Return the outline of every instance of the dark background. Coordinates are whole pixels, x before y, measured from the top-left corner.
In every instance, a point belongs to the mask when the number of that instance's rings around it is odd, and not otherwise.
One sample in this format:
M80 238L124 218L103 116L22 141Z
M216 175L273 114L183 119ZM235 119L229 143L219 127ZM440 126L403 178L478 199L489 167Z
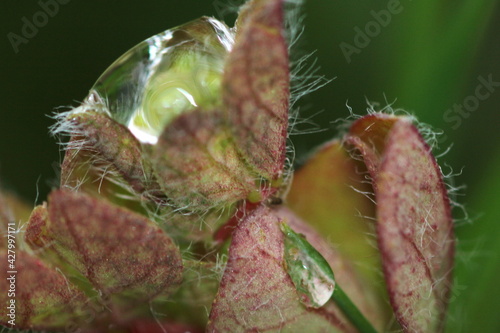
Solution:
M453 143L451 151L440 160L440 164L452 166L454 172L462 172L455 179L456 185L467 184L458 200L468 208L471 218L458 226L459 250L457 257L457 284L452 305L450 326L456 332L467 332L474 328L484 332L500 331L500 322L496 315L499 307L500 289L493 284L500 271L499 243L500 159L500 87L473 112L455 129L443 116L447 110L474 93L478 76L492 75L494 81L500 82L500 9L497 1L427 0L416 1L400 0L402 11L392 16L389 24L381 29L359 53L353 55L350 64L346 61L339 46L343 42L354 44L356 26L363 29L366 23L375 20L371 11L386 9L390 1L307 1L303 9L305 29L299 50L306 53L317 50L319 73L335 80L324 88L301 99L302 118L309 118L325 131L313 134L292 136L299 157L312 147L337 134L335 119L349 117L346 101L358 115L366 113L366 99L384 104L393 103L393 108L402 108L414 114L422 121L444 131L447 137L438 151L443 151ZM25 44L19 44L17 54L8 39L9 32L22 36L23 16L31 22L34 15L42 9L37 1L0 0L0 174L3 184L31 202L42 202L49 190L57 184L57 166L61 159L60 148L48 133L48 127L54 122L49 116L58 107L76 106L103 71L119 56L137 43L155 34L204 15L220 17L225 1L89 1L73 0L59 6L59 11ZM226 14L226 22L232 26L234 15ZM443 166L444 173L450 173L450 167ZM457 209L457 220L464 215ZM314 127L302 126L304 131Z

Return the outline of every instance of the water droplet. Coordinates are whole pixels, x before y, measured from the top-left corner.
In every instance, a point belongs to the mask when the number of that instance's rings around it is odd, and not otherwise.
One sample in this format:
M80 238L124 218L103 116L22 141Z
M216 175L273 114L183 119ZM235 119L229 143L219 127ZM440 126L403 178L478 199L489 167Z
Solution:
M88 109L104 112L120 123L128 127L133 134L143 143L155 144L166 125L179 115L199 107L206 109L215 108L221 101L220 90L224 61L234 42L234 32L224 24L212 18L204 17L154 36L133 47L112 64L101 76L94 85L85 101Z
M308 307L318 308L324 305L332 297L335 287L334 273L328 263L318 251L301 235L296 233L286 224L282 222L281 227L284 234L284 257L287 271L293 282L296 288L302 303Z

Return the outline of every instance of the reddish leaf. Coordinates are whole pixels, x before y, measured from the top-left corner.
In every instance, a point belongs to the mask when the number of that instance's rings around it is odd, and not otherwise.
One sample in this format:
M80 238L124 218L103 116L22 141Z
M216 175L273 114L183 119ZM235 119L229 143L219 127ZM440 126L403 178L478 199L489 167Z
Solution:
M119 206L125 207L141 214L147 214L145 204L115 166L113 162L107 160L88 145L81 149L68 149L64 159L61 178L61 188L76 190L90 195L95 198L101 198ZM188 215L176 213L173 208L165 204L165 193L159 187L158 183L154 182L148 184L149 188L143 195L153 200L145 203L151 204L146 207L154 211L164 230L168 230L168 234L173 238L181 237L185 239L194 240L209 239L218 225L224 222L225 215L218 212L214 214L206 214L206 209L198 214L192 214ZM163 182L163 177L168 180L170 184L165 184L165 192L171 196L170 201L175 198L184 200L189 192L188 189L196 189L195 185L185 187L189 180L199 177L199 172L185 178L179 177L179 173L169 173L168 164L157 166L160 176L160 181ZM163 163L163 159L170 162L168 154L174 151L178 152L181 147L185 147L187 139L174 148L168 145L164 148L159 148L161 152L157 154L159 163ZM180 158L178 165L182 167L187 158ZM71 138L76 143L80 139L76 137ZM231 209L226 209L227 214L231 214ZM112 126L122 126L117 123ZM200 159L194 162L199 163Z
M283 0L253 0L245 8L244 15L240 18L234 47L227 60L223 80L223 98L229 122L229 127L235 137L237 146L252 166L264 177L271 180L279 178L283 170L284 163L288 121L289 79L289 71L287 47L283 34Z
M81 321L84 314L82 310L87 300L86 296L67 280L62 273L48 266L40 260L18 249L15 254L15 273L9 273L2 264L0 275L0 324L20 329L45 329L60 330L74 323ZM0 262L6 263L8 254L6 250L0 250ZM15 327L9 324L10 319L15 323ZM12 307L11 303L15 307L13 311L8 307Z
M229 253L229 259L215 300L212 307L207 332L254 332L276 331L307 332L351 332L352 328L345 326L331 304L319 309L307 308L301 303L297 291L284 267L284 237L279 225L281 218L274 212L265 206L261 206L248 215L239 225L235 231Z
M158 190L158 185L153 176L151 169L142 158L142 149L140 144L127 128L102 113L88 111L84 113L77 113L70 115L65 126L70 126L72 137L61 169L61 180L62 186L78 186L85 181L82 177L87 177L88 169L104 164L103 170L111 165L136 192L153 191ZM97 180L96 188L100 182ZM78 168L83 169L78 172ZM91 182L96 180L91 178Z
M208 208L226 206L247 197L251 191L256 191L255 176L248 168L239 155L229 134L224 126L221 113L216 111L211 112L198 109L181 115L165 128L156 146L151 147L151 157L159 180L168 198L182 208L206 211Z
M442 179L442 175L430 150L408 118L375 114L362 118L353 124L347 142L354 145L362 154L371 174L376 195L379 245L390 298L398 320L406 331L417 332L437 332L441 330L451 284L451 272L453 265L454 239L449 200Z
M135 302L127 304L124 300L125 307L134 307L137 302L148 300L162 292L176 288L182 279L182 262L178 248L166 234L152 222L142 216L127 210L90 197L84 194L59 190L52 193L49 198L48 212L39 207L33 214L26 235L27 241L33 246L55 253L89 280L91 284L105 296L112 296L115 305L120 305L122 300L132 298Z

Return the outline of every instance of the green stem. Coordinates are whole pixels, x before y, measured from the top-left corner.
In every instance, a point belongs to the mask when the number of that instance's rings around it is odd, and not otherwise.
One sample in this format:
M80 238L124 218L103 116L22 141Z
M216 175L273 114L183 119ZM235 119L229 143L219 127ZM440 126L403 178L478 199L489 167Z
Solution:
M360 333L377 333L377 332L370 322L369 322L345 293L337 284L331 298L341 310L351 323L357 328Z

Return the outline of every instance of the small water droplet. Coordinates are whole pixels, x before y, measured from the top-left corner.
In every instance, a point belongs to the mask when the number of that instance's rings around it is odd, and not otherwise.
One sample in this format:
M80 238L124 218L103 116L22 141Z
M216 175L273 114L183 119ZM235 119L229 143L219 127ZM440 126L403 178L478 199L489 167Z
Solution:
M318 308L324 305L332 297L335 287L334 276L330 266L320 253L301 235L296 233L286 224L282 222L281 227L284 234L284 257L287 271L293 282L297 290L300 299L304 306Z
M234 32L224 24L212 18L204 17L154 36L140 43L128 51L112 64L101 76L94 85L85 101L88 109L104 112L120 123L128 127L138 140L144 143L155 144L167 124L181 114L199 107L206 109L215 108L221 102L220 87L225 57L234 43Z

